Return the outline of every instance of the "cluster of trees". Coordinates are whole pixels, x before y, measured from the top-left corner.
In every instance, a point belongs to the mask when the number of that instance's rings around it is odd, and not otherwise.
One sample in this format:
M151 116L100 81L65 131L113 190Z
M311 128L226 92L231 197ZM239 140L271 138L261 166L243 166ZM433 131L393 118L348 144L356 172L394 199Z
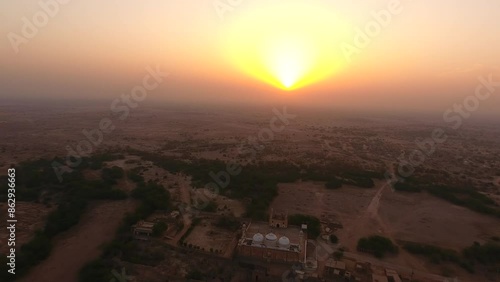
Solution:
M216 212L218 207L216 202L214 201L209 201L202 209L202 211L214 213Z
M63 182L60 182L52 167L53 160L63 163L62 159L46 160L42 159L20 163L16 168L16 196L19 201L39 201L43 191L44 197L55 194L57 208L49 214L46 224L42 230L37 231L33 239L21 247L18 253L16 268L16 276L21 277L31 268L50 255L52 238L74 226L78 223L90 200L99 199L123 199L127 197L126 193L113 187L118 179L124 178L125 172L119 167L104 168L102 163L124 158L123 154L103 153L91 157L83 158L79 169L64 174ZM131 194L142 202L135 213L127 215L119 231L118 239L110 244L103 253L103 257L87 265L82 271L82 281L108 281L112 279L110 270L113 263L109 258L114 254L121 253L126 259L137 261L157 261L164 259L157 253L150 253L142 257L134 253L145 253L132 244L127 245L131 240L128 232L131 225L149 215L157 209L170 209L170 195L163 187L154 183L144 183L142 178L136 178L138 186ZM83 169L101 170L101 180L86 180L82 172ZM2 277L7 271L2 260L0 281L9 281L12 277ZM7 190L0 190L0 200L5 199ZM129 250L123 254L122 250Z
M140 220L145 218L150 215L157 210L169 210L171 207L171 203L170 194L163 186L153 182L149 181L148 183L140 182L134 190L132 190L131 195L132 197L141 201L140 205L134 214L128 216L132 217L128 220L131 225Z
M192 269L194 270L190 270L185 277L186 279L190 279L195 280L202 281L210 277L207 276L197 269Z
M82 177L80 172L76 171L65 174L66 183L60 183L52 167L52 160L38 159L40 160L29 161L23 162L16 166L16 199L19 201L35 201L39 200L40 194L44 191L48 191L54 193L68 189L69 183L75 180L80 180ZM6 201L8 189L0 189L0 201ZM7 176L4 176L2 180L6 181L2 183L7 183Z
M117 278L115 278L112 273L112 269L116 266L114 265L113 261L101 258L100 258L86 264L80 271L79 276L79 282L107 282L112 281Z
M396 182L398 183L394 184L394 188L396 191L407 192L412 192L417 193L422 191L422 190L419 186L413 185L407 182Z
M168 224L162 221L155 223L154 228L153 226L153 231L152 235L155 237L159 237L167 230L168 226Z
M113 241L106 245L100 258L87 264L79 273L79 280L82 282L104 282L111 281L109 275L112 269L121 269L114 259L116 256L122 260L138 264L151 265L156 265L164 259L163 251L159 250L155 250L145 249L134 240L130 233L130 226L147 217L157 210L168 210L172 207L170 194L163 186L150 181L149 183L139 182L136 187L132 192L132 196L140 201L140 204L134 212L126 215ZM154 226L154 235L159 235L166 229L167 225L163 223L159 223Z
M56 210L49 214L43 233L49 238L51 238L60 233L67 230L75 225L79 222L81 217L85 210L87 205L88 199L83 198L79 197L78 193L74 193L65 198L67 199L61 202Z
M429 193L446 200L456 205L463 206L480 213L491 215L498 217L500 217L500 210L497 205L493 200L481 193L472 188L462 188L460 187L454 188L442 185L440 186L432 186L425 188Z
M232 198L245 199L250 200L247 209L246 216L256 219L266 219L267 215L266 211L269 205L277 194L277 183L282 182L293 182L300 178L299 167L285 162L262 162L260 163L242 166L240 174L231 178L226 185L220 186L220 192ZM172 173L177 173L181 172L191 176L192 180L193 186L200 188L214 181L210 175L221 171L226 173L227 167L225 162L218 160L194 159L187 161L145 152L131 150L130 152L152 162L156 165L167 170Z
M290 216L288 221L290 225L302 226L300 225L305 224L307 225L307 231L309 240L310 239L314 239L318 237L321 233L321 224L319 219L313 216L299 214L295 214Z
M355 186L363 188L371 188L375 186L374 182L372 178L374 173L370 172L357 171L355 172L346 172L341 174L343 181L344 184L349 185ZM378 175L377 178L379 178Z
M465 260L459 253L453 250L441 248L440 247L412 242L407 242L402 246L405 250L413 254L424 256L428 258L430 262L437 264L444 262L448 262L456 264L460 266L465 269L471 273L475 272L473 262L469 260Z
M240 221L235 218L233 218L228 216L224 216L222 217L221 217L216 221L215 226L221 228L226 229L232 231L237 231L240 226Z
M339 240L337 236L333 234L329 237L331 243L336 244L337 244Z
M102 172L102 180L93 182L85 180L81 170L86 169L93 169L97 170L102 168L105 161L112 161L123 157L124 156L110 153L103 153L88 157L82 158L82 162L78 168L64 174L62 183L59 179L52 166L53 162L64 163L64 160L57 158L51 160L43 159L22 162L16 166L16 199L20 201L35 201L40 200L40 196L44 191L44 194L52 194L71 190L75 185L82 186L86 186L90 192L96 194L97 190L108 189L117 182L114 181L123 177L123 171L120 167L104 168ZM106 193L94 196L100 198L109 198L122 197L122 195L106 192ZM7 189L0 189L0 201L6 201Z
M426 191L435 196L443 199L456 205L466 207L474 211L485 214L500 217L500 210L495 201L471 187L461 186L452 187L447 185L439 185L429 184L413 178L405 179L405 182L399 182L394 185L395 190L405 192L413 192L417 193L422 191Z
M23 201L39 201L42 191L46 195L57 194L56 200L57 208L49 214L45 225L42 230L37 231L33 239L21 247L18 254L16 272L18 278L27 273L30 268L36 265L47 257L50 253L52 247L51 240L57 235L76 225L84 212L89 201L95 199L122 199L127 197L126 193L118 189L114 189L110 183L104 180L87 180L79 170L75 170L71 173L65 174L64 182L60 183L52 168L52 161L40 159L19 164L16 168L18 182L16 186L17 199ZM90 158L84 161L88 165ZM0 268L4 268L3 264Z
M329 189L334 189L339 188L343 185L350 185L365 188L370 188L374 187L374 183L373 179L384 179L384 172L380 171L369 171L362 168L347 164L338 162L329 162L325 164L315 164L303 166L302 179L306 180L321 181L326 182L325 186Z
M124 170L120 167L114 166L110 168L103 168L101 173L103 173L101 177L105 182L110 184L113 185L117 184L117 180L118 180L124 177Z
M379 235L375 235L365 238L359 239L357 246L357 251L372 253L375 257L379 258L383 257L387 253L398 253L398 247L389 239Z
M147 245L141 244L136 240L131 240L121 245L121 254L120 259L131 263L145 265L150 266L154 266L158 264L165 259L164 252L160 248L156 248L152 245Z
M333 178L325 183L325 187L328 189L337 189L342 187L343 183L344 182L340 179L333 177Z
M132 169L127 173L127 177L131 180L136 183L140 183L145 181L144 177L141 175L140 174L140 167L135 167L137 168Z
M500 262L500 244L497 242L488 242L482 245L476 242L473 245L463 250L463 255L467 258L471 260L476 261L482 264L488 265L499 264Z
M338 163L329 163L325 165L304 165L300 166L283 161L262 161L241 166L241 173L231 177L226 185L219 186L221 193L229 197L247 200L248 204L245 216L254 219L263 220L267 218L267 210L270 204L277 194L277 184L294 182L301 179L319 181L326 181L331 189L340 187L342 184L353 185L361 187L374 187L373 178L383 178L383 172L365 171L356 167ZM129 153L137 155L172 173L181 172L191 176L194 187L202 187L214 181L210 175L219 172L226 172L228 164L219 160L195 159L185 160L166 157L156 154L129 149Z
M403 246L404 249L413 254L424 256L428 258L432 262L438 264L442 262L450 262L458 265L472 273L475 271L475 263L479 263L485 265L498 265L500 262L500 244L496 242L488 242L482 245L475 241L472 246L463 249L461 253L452 250L441 248L436 246L423 244L412 242L406 242Z
M83 158L83 161L79 168L89 168L94 170L98 170L103 168L103 166L104 162L108 162L116 160L124 159L126 157L122 154L116 153L109 151L108 152L104 152L95 154L90 157L86 158Z
M434 263L449 262L460 263L461 259L459 253L453 250L441 248L440 247L412 242L405 242L402 248L411 253L428 257L430 261Z

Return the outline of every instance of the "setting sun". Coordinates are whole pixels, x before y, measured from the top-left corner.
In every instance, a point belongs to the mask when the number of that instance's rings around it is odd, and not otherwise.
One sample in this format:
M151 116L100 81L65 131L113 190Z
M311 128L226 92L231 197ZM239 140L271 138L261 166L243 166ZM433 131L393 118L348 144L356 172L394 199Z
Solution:
M229 24L224 35L224 45L225 55L230 63L246 74L273 86L287 91L297 89L323 80L333 75L344 67L345 60L337 47L339 42L348 38L348 27L331 11L327 12L319 7L302 3L286 4L287 14L280 12L283 5L277 4L272 8L260 9L260 7L255 7ZM306 21L297 21L296 18L302 18L309 13L317 16Z
M281 84L281 88L292 90L308 72L309 74L314 59L312 55L314 53L312 49L304 44L299 40L292 40L288 39L272 44L267 51L267 55L264 59L267 69L269 69L271 75Z

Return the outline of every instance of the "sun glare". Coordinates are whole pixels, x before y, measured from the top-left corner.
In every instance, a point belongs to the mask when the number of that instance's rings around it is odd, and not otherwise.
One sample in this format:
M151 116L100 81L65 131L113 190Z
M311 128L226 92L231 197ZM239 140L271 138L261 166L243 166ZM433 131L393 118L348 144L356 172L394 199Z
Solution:
M331 76L341 69L345 61L338 47L340 42L348 37L345 24L334 14L320 7L309 5L305 3L276 4L270 6L250 8L227 28L223 49L230 62L242 71L255 78L280 89L289 91L303 87L319 81ZM304 15L315 15L304 20Z
M266 68L269 69L271 75L275 77L277 81L281 84L282 88L290 90L310 71L310 67L313 59L313 51L305 46L300 40L284 40L278 42L269 47L268 53L265 57Z

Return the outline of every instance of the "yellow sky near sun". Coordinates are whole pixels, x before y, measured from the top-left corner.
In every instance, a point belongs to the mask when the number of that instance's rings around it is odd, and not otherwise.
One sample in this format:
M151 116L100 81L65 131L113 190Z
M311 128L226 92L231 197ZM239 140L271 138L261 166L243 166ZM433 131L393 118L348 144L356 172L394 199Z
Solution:
M333 11L321 5L312 5L305 2L291 2L285 6L278 3L267 3L265 7L261 5L255 5L228 25L223 34L224 40L222 44L226 59L242 72L276 87L286 90L291 90L305 86L321 80L338 72L346 62L338 47L340 43L349 39L350 32L347 23Z
M0 97L113 98L141 77L146 65L160 65L173 74L165 88L172 86L175 91L162 90L154 99L241 101L247 99L260 103L282 98L313 101L317 104L379 106L379 101L388 101L397 108L410 108L421 102L423 108L433 107L441 109L471 91L479 75L489 71L458 73L450 70L468 70L477 65L499 67L500 26L498 22L499 1L484 0L472 1L440 0L399 0L403 10L349 62L344 56L340 47L343 42L352 43L357 28L362 29L373 19L373 13L387 8L393 0L368 1L364 0L250 0L239 1L217 0L223 3L237 3L220 19L212 0L183 1L173 0L69 1L36 35L21 46L19 54L15 55L6 36L9 32L22 33L23 17L30 18L41 9L37 0L0 1L0 33L5 37L0 43ZM293 90L293 95L283 95L284 90ZM449 72L445 78L439 75L444 72Z

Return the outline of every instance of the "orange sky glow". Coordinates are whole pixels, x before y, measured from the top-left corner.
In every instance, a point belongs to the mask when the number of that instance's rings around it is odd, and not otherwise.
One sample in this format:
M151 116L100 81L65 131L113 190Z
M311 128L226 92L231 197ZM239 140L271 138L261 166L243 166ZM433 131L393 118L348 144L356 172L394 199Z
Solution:
M392 109L441 110L473 93L479 75L499 74L500 60L500 27L497 18L500 7L499 1L429 1L390 0L386 1L269 0L235 1L220 0L180 1L171 0L125 1L72 0L58 6L45 25L38 26L34 36L27 38L23 32L26 28L24 18L32 22L36 14L43 10L37 1L20 0L0 2L1 32L4 36L0 44L1 98L30 97L112 99L140 78L146 66L159 65L171 74L169 80L152 99L160 101L234 102L253 103L281 101L324 106ZM486 113L498 112L500 99L498 94L480 109Z

